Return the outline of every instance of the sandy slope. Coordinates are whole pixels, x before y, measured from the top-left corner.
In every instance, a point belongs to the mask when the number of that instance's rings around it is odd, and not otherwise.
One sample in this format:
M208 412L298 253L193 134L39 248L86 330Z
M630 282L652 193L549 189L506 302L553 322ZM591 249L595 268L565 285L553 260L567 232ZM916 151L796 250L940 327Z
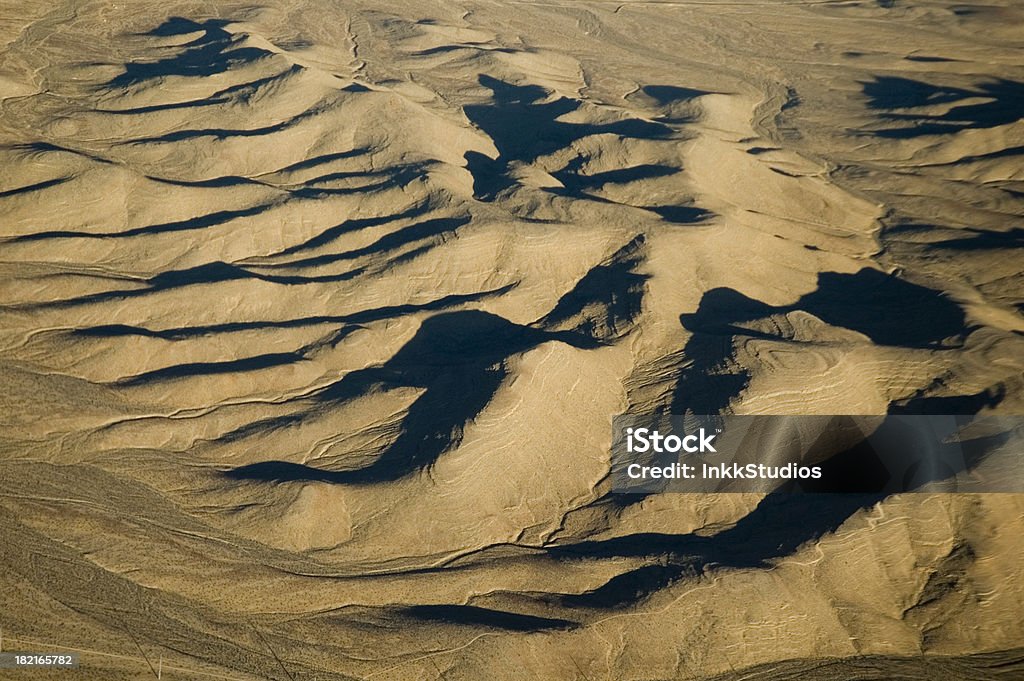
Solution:
M622 498L608 493L610 416L665 411L760 413L1022 412L1024 361L1021 252L1024 10L1010 0L970 6L939 0L820 2L345 2L73 2L0 4L0 401L0 624L9 638L79 647L96 678L170 678L301 679L1022 678L1024 501L1016 495L809 499L743 496Z

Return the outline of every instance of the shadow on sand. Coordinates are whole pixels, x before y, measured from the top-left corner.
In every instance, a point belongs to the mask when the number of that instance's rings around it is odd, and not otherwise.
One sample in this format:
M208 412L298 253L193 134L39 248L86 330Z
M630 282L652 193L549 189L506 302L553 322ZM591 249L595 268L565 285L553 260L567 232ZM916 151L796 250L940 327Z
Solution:
M875 131L876 136L905 139L928 135L957 133L965 130L993 128L1015 122L1024 117L1024 83L1005 79L979 84L973 89L937 86L926 82L896 76L881 76L863 84L863 92L868 97L868 106L887 112L881 115L885 120L905 123L901 126ZM946 106L943 113L916 113L907 110L938 105Z
M356 484L378 483L395 480L430 465L445 451L460 441L465 424L482 410L492 398L507 373L504 363L511 355L523 352L544 342L556 340L578 347L595 347L596 341L576 332L552 332L515 324L499 316L481 311L460 311L438 314L426 319L414 337L388 361L379 366L352 372L316 395L314 411L326 406L341 404L366 395L375 390L398 386L422 388L423 392L413 403L404 418L400 435L372 464L355 470L333 471L282 461L269 461L236 468L226 473L230 478L271 481L304 480ZM225 436L226 440L238 440L255 433L299 423L303 414L260 421Z
M579 595L562 596L560 603L568 607L612 608L635 602L685 576L695 576L716 565L732 568L762 568L774 560L794 553L802 546L835 531L859 510L871 507L888 496L875 490L886 487L890 474L867 439L822 462L822 481L790 482L764 497L755 509L738 521L735 526L712 536L651 533L634 534L607 540L587 541L548 548L549 555L559 560L623 557L649 557L659 561L614 577L598 589ZM990 451L1006 442L1009 434L1001 434L974 441L975 446L964 448L963 468L970 470L979 464ZM960 473L951 469L914 469L912 489L943 480L946 473ZM901 428L899 422L882 427Z
M673 398L672 413L716 414L727 408L729 403L748 385L750 371L732 361L736 338L789 339L744 327L749 322L802 309L829 324L862 333L876 344L912 348L941 348L950 339L961 338L967 331L964 313L958 305L941 293L866 267L855 274L820 273L817 288L791 305L771 306L728 288L716 288L705 293L696 312L680 316L681 324L693 334L684 348L684 354L691 363L681 373Z
M547 101L551 93L538 85L516 85L482 74L478 81L493 93L492 103L465 107L466 116L491 138L499 154L494 160L477 152L466 152L467 167L474 178L474 195L481 200L493 200L499 193L516 183L510 172L512 162L530 163L542 156L567 148L585 137L601 134L611 134L626 138L649 139L665 138L675 132L668 125L636 118L630 118L599 124L567 122L561 118L580 109L582 101L562 97ZM665 176L677 172L677 168L661 165L642 165L589 175L580 174L581 161L577 161L553 174L565 187L552 192L579 198L594 198L588 192L610 183L622 183Z

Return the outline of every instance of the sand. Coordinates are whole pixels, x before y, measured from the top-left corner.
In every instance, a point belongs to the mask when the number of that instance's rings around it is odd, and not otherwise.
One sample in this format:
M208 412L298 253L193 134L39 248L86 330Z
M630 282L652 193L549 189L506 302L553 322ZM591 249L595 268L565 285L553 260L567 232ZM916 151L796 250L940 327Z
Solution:
M944 0L513 2L102 2L0 3L0 621L3 649L80 650L87 678L374 679L1024 679L1024 496L1014 494L804 498L745 494L615 496L608 481L612 415L674 412L755 414L1024 413L1024 270L1021 266L1024 8L1009 0L969 6Z

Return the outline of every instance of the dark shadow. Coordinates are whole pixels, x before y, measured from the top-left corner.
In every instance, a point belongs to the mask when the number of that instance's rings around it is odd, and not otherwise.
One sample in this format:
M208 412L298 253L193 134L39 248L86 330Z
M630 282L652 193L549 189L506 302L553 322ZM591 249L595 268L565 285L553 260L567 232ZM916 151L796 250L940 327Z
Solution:
M770 306L727 288L713 289L705 293L695 313L680 315L681 324L693 333L683 350L689 363L680 374L672 405L672 413L716 414L724 410L749 382L750 372L732 361L736 339L741 337L788 339L743 327L749 322L802 309L829 324L862 333L878 344L910 348L947 347L943 344L950 338L960 339L968 330L965 315L959 306L941 293L866 267L854 274L827 272L819 274L818 288L791 305Z
M943 57L919 55L909 55L904 58L909 61L928 63L940 63L955 62L960 60Z
M288 352L286 353L271 353L227 361L189 363L170 366L121 379L114 383L119 386L130 387L174 379L230 373L239 373L299 362L305 358L298 352Z
M36 308L61 307L137 297L185 286L249 279L286 285L320 284L349 281L364 271L362 267L338 274L308 275L291 275L266 273L256 270L280 267L298 267L354 258L358 255L357 251L345 254L311 258L299 263L252 265L248 268L224 262L213 262L185 269L162 272L149 279L138 281L141 286L97 293L29 305ZM11 242L36 241L46 239L77 237L95 239L116 239L172 231L199 229L224 223L231 220L258 214L268 209L270 204L234 211L223 211L181 221L102 233L49 231L12 238ZM302 243L267 257L278 257L325 245L348 233L415 216L429 210L427 205L418 205L397 214L378 217L350 220L326 229ZM442 233L448 228L458 227L457 222L430 221L407 227L379 240L377 245L360 250L362 255L372 254L377 248L395 247L404 240L412 241L419 233L432 232ZM451 218L458 221L464 218Z
M427 212L430 207L428 203L421 202L394 214L376 217L347 220L337 225L325 229L318 234L298 244L285 248L274 256L285 256L326 245L343 235L401 220L414 218Z
M252 47L238 47L239 41L223 28L231 22L225 20L211 19L201 22L173 16L148 34L154 37L170 37L199 32L203 34L185 45L183 50L171 57L151 62L138 62L127 64L123 73L110 81L107 87L122 88L169 76L206 77L221 73L239 64L251 63L272 56L272 52Z
M219 90L207 97L200 99L120 109L97 109L100 113L112 115L135 115L187 108L211 106L230 102L233 98L245 101L262 86L301 71L302 67L294 65L284 72L232 86Z
M725 410L731 401L748 385L751 375L748 370L731 362L735 337L752 332L735 325L743 322L768 316L773 308L729 288L716 288L705 292L695 313L680 315L682 326L692 333L683 350L685 364L674 391L671 413L717 414Z
M27 185L8 190L0 191L0 199L19 195L36 191L63 184L73 178L70 176L64 177L56 178Z
M942 396L928 396L922 393L906 400L890 404L887 413L897 415L944 415L949 414L972 415L978 414L982 409L995 407L1005 399L1006 390L1004 385L998 385L974 394L966 395Z
M114 383L119 386L130 387L175 379L217 375L231 373L241 373L290 364L294 364L305 360L312 351L328 346L337 346L345 337L361 327L353 325L343 327L336 332L323 339L290 352L271 353L223 361L189 363L170 366L121 379Z
M148 179L158 183L172 186L198 188L221 188L248 185L261 185L268 186L264 183L247 177L234 175L229 175L199 180L185 180L170 178L164 178L156 176L147 176Z
M164 291L199 285L206 285L227 281L249 279L284 285L302 285L316 283L332 283L350 280L358 276L364 271L360 268L339 274L310 276L294 275L290 276L272 275L255 272L236 265L219 261L181 270L167 271L141 281L142 287L126 289L120 289L84 295L68 299L27 304L22 307L35 309L56 308L141 297Z
M659 206L645 207L645 209L655 213L667 222L688 225L703 222L715 216L713 212L705 209L692 206L680 205L672 206Z
M476 151L467 151L464 156L467 169L473 178L473 192L475 198L485 201L493 201L499 193L515 185L515 181L507 174L508 168L506 163L496 160Z
M932 245L936 247L949 248L962 251L991 250L999 249L1016 250L1024 248L1024 228L1017 227L1005 232L997 232L981 230L967 230L970 236L938 242Z
M37 142L18 144L11 145L11 148L21 151L27 151L37 153L66 153L81 157L87 158L95 163L114 166L115 162L97 155L84 151L68 147L64 147L47 142Z
M180 181L157 178L149 178L169 184L183 186L199 186L208 187L229 186L233 184L259 184L271 189L284 193L296 198L315 199L331 196L341 196L373 192L406 185L418 178L422 177L422 169L409 165L384 170L364 173L354 172L344 172L332 173L293 185L280 185L247 178L234 179L229 177L195 181ZM371 178L382 178L375 181L354 187L333 188L318 186L333 181L343 179L350 179L356 177Z
M559 560L595 559L625 557L658 559L658 564L644 566L615 577L597 589L583 594L561 596L560 603L565 606L608 608L636 602L686 575L696 575L715 565L733 568L764 568L774 560L793 554L802 546L835 531L859 510L871 507L886 498L887 493L878 491L890 483L890 471L881 462L873 446L865 440L821 462L823 472L821 481L809 480L789 483L764 497L757 507L729 529L712 536L643 533L608 539L548 547L548 554ZM929 467L916 470L910 491L944 479L947 475L973 469L992 451L1007 442L1008 433L971 441L971 446L964 447L961 469ZM893 432L883 436L897 449L902 423L886 422L880 428L891 428Z
M374 171L338 171L311 178L295 184L276 184L244 176L223 176L198 180L189 180L148 176L147 179L172 186L203 188L219 188L246 185L258 185L298 195L313 195L328 191L315 186L335 181L362 178L384 178L393 183L400 183L419 175L420 166L409 165ZM342 190L346 192L359 191L387 184L387 182L378 182L361 187Z
M253 435L296 425L327 410L376 391L405 387L422 389L404 416L398 436L371 464L357 469L331 471L280 461L267 461L225 472L234 479L269 481L315 480L334 483L367 484L395 480L432 465L442 454L460 443L464 426L484 409L505 379L507 359L546 342L559 341L581 349L595 348L627 331L641 308L645 277L635 272L642 261L643 237L636 237L579 280L572 290L562 297L550 313L530 325L519 325L493 314L477 310L439 313L424 320L414 337L385 363L353 372L302 401L302 407L292 414L257 421L222 436L222 441L241 441ZM435 220L426 233L434 234L440 226L447 228L452 225ZM399 234L397 243L408 242L408 235ZM349 321L369 319L352 316Z
M373 171L338 171L326 173L303 181L303 186L312 186L342 180L347 180L359 178L380 177L401 178L408 178L414 175L408 172L413 169L412 165L391 167L386 169ZM414 174L419 175L418 171L423 166L416 166L417 170Z
M246 322L230 322L217 324L154 330L143 327L123 325L106 325L76 329L72 331L74 335L103 338L133 336L160 338L166 340L181 340L214 334L235 332L258 329L285 328L297 328L327 324L365 324L385 319L397 318L404 315L425 311L439 310L504 294L516 286L510 284L503 287L477 293L449 295L423 304L408 304L369 309L345 315L324 315L282 320L269 320Z
M779 493L766 496L759 505L732 528L710 537L653 533L634 534L612 539L586 542L549 548L550 555L561 560L625 557L648 557L660 559L661 563L642 567L617 576L597 589L583 594L563 596L560 603L569 607L608 608L636 602L686 576L694 576L715 565L737 568L764 568L771 560L789 555L802 545L834 531L858 510L872 506L885 497L879 494L800 494Z
M637 181L663 177L677 173L679 169L668 165L650 164L636 166L591 174L582 174L578 172L582 159L577 159L575 163L570 164L567 168L560 171L553 172L552 175L562 183L568 193L581 193L603 188L606 184L625 184Z
M247 129L241 128L206 128L177 130L153 136L129 139L117 144L123 145L152 144L161 144L178 142L209 137L219 140L234 138L261 137L283 131L319 114L316 109L305 111L283 121L258 128Z
M668 553L688 552L698 546L705 566L712 563L741 568L765 567L768 561L790 555L803 545L835 531L858 510L871 507L885 498L879 494L794 494L780 493L766 496L759 505L732 528L709 538L690 536L691 544L680 543L678 536L650 534L633 549L624 549L628 541L618 545L594 547L611 555L646 555L642 553L628 553L642 547ZM634 535L622 539L638 538Z
M598 588L581 594L563 595L559 600L560 605L571 608L594 608L609 609L633 604L653 593L667 587L685 576L693 576L697 573L692 567L680 564L655 564L637 568L615 576Z
M275 265L268 265L267 268L282 267L303 267L320 266L367 256L388 253L418 241L455 234L458 229L471 221L469 216L454 218L439 218L427 220L391 232L367 246L340 253L317 256Z
M190 99L183 101L175 101L159 104L151 104L144 107L134 107L127 109L98 109L98 113L116 116L131 116L183 109L190 109L202 107L211 107L215 104L222 104L231 101L248 101L263 85L287 78L302 71L302 66L294 65L288 69L278 74L223 88L202 99Z
M696 99L714 92L670 85L647 85L640 88L638 92L650 99L663 110L656 120L660 122L681 125L697 122L702 117L702 110ZM626 97L630 98L636 93L632 93Z
M313 157L294 163L266 174L287 173L319 166L339 160L365 155L370 149L363 147L361 148L355 148L347 151L324 154Z
M426 319L414 337L388 361L379 366L353 372L313 396L307 412L255 422L224 436L224 441L236 441L257 433L284 427L300 422L305 415L364 396L372 391L397 387L416 387L424 390L407 410L398 436L373 463L362 468L345 471L324 471L308 466L277 461L268 461L227 471L226 476L236 479L271 481L316 480L338 483L367 484L392 481L429 466L446 451L461 442L463 427L487 405L506 376L505 362L511 355L523 352L544 342L556 340L583 347L590 346L591 340L571 332L550 332L512 323L499 316L480 311L460 311L439 314Z
M640 312L647 278L636 271L642 262L644 238L640 235L618 251L603 263L593 268L577 282L573 289L561 297L551 311L535 324L540 327L551 330L569 329L583 337L593 339L595 345L609 342L629 331Z
M866 267L853 275L827 272L820 275L817 290L804 296L787 310L803 309L830 324L850 329L867 335L873 342L884 345L917 348L938 347L947 339L962 336L967 330L963 310L942 293Z
M255 216L275 206L274 202L236 210L218 211L201 216L173 222L150 225L113 232L93 232L62 230L54 230L27 234L12 238L10 242L23 242L62 238L112 239L204 229L210 227L220 225L235 219Z
M668 85L644 85L640 90L661 105L668 105L691 101L696 98L710 94L715 94L711 91L707 91L691 88Z
M243 279L252 279L286 285L301 285L311 283L329 283L348 280L356 276L355 272L348 272L336 275L304 276L289 276L271 275L254 272L239 266L222 262L216 262L182 270L174 270L163 272L149 279L150 291L158 291L199 284L204 284Z
M522 632L552 630L563 630L578 627L577 623L564 619L540 617L467 605L419 605L403 609L403 613L418 620Z
M510 162L532 162L539 157L570 146L575 142L587 136L606 133L627 137L649 139L667 136L673 130L662 124L631 118L603 124L569 123L558 119L579 109L583 102L562 97L544 102L551 94L542 87L534 85L519 86L482 74L478 81L493 92L492 102L485 105L471 105L464 108L467 118L491 138L498 152L497 158L493 159L476 152L466 152L467 167L474 178L474 195L483 200L493 200L498 193L515 184L508 172Z
M494 47L487 43L473 44L475 43L463 43L454 45L444 45L417 51L410 53L411 55L419 57L450 53L462 50L479 50L494 53L511 54L518 51L510 48Z
M971 129L985 129L1009 124L1024 118L1024 83L1002 79L980 84L971 89L939 86L907 78L891 76L879 76L862 86L870 107L886 111L882 116L885 120L909 124L873 131L877 136L893 138L911 138L925 135L948 134ZM920 107L952 104L942 114L904 112ZM980 98L987 101L965 103Z

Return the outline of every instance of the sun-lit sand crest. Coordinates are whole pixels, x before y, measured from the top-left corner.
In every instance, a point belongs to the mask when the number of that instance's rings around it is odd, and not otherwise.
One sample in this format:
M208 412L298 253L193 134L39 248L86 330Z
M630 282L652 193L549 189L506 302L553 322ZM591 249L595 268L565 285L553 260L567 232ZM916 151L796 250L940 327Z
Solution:
M1021 311L1023 10L1010 1L969 7L943 2L454 2L233 4L162 2L0 5L0 373L1 622L6 637L110 654L82 657L98 678L148 678L156 665L236 679L841 678L882 669L893 678L1016 678L1022 673L1024 504L1017 495L800 498L610 494L610 417L623 413L1020 413L1024 367Z

